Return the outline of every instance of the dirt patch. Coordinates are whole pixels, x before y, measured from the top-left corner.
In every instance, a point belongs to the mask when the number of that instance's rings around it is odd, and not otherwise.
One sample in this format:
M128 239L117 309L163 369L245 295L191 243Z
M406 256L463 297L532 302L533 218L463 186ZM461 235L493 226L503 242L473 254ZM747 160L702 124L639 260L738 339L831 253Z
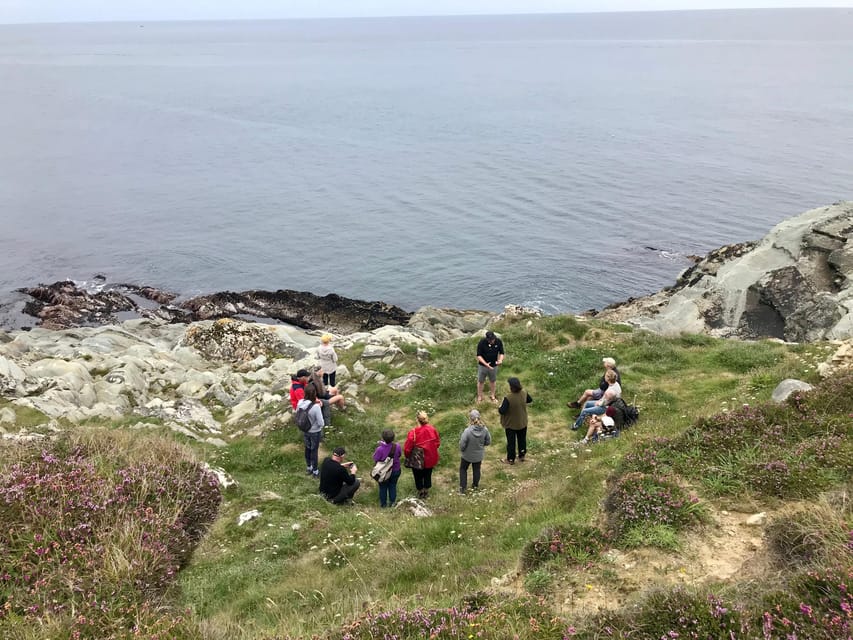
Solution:
M602 611L618 609L652 588L676 585L700 585L706 583L748 580L762 575L768 567L762 526L749 526L745 523L750 514L728 512L711 508L711 523L684 536L681 551L671 553L652 548L641 548L626 551L615 549L606 552L599 571L569 574L557 588L554 597L555 605L561 614L569 619ZM523 589L523 576L518 576L515 586L517 590Z

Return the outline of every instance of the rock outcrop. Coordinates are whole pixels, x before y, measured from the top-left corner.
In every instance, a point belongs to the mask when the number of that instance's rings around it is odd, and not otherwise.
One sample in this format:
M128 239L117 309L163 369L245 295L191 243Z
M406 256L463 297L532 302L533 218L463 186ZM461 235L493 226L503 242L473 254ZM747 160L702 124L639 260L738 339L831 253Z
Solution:
M734 337L743 339L776 338L794 342L802 342L853 337L853 243L849 242L853 228L853 202L842 202L812 210L780 223L760 242L727 246L712 252L681 274L675 285L658 293L611 306L592 315L609 321L624 322L661 334L704 333L720 337Z
M311 293L290 290L266 291L222 292L194 297L175 304L177 295L150 287L125 284L107 285L101 276L93 286L83 287L72 281L62 281L47 285L20 289L16 292L29 296L22 309L23 313L38 319L38 326L50 329L117 324L121 321L138 318L154 319L177 323L228 318L270 319L306 329L321 329L341 333L370 331L383 326L407 324L413 314L398 307L383 302L356 300L333 294L318 296Z

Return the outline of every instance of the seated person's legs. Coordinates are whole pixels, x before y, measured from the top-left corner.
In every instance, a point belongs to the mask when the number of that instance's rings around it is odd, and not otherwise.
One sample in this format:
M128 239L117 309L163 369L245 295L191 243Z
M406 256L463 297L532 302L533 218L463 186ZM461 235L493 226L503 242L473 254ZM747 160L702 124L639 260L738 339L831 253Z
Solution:
M360 486L360 480L356 478L353 484L351 485L344 484L341 489L338 495L331 499L332 504L343 504L348 500L352 499L354 495Z

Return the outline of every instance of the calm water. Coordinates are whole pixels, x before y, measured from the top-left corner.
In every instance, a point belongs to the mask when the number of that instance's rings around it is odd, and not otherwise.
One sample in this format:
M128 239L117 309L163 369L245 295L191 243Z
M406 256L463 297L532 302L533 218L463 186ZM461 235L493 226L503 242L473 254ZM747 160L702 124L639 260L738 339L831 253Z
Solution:
M853 9L355 20L0 26L0 296L16 287L68 278L85 281L98 272L113 281L157 285L186 295L222 290L291 288L393 302L411 310L422 305L499 309L509 302L535 304L548 311L580 311L671 285L691 254L761 236L778 221L813 207L853 196Z

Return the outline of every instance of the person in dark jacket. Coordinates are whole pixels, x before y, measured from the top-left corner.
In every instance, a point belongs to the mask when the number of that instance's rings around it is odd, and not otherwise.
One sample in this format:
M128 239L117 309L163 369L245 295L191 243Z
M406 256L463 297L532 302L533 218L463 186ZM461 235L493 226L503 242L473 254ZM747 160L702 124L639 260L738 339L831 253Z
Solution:
M526 445L528 422L527 405L533 401L530 395L523 391L519 378L509 377L508 382L510 390L509 394L505 396L501 405L498 410L501 417L501 424L505 430L507 441L507 457L503 462L514 465L517 451L519 461L524 462L527 451Z
M484 338L479 341L477 348L478 373L477 378L477 403L483 402L483 388L484 382L488 377L490 389L490 399L495 402L497 372L504 359L504 349L502 341L491 331L487 331Z
M334 504L343 504L351 500L360 486L360 481L355 475L357 468L354 463L344 461L346 453L345 447L336 447L331 456L326 458L320 466L320 478L319 491L326 499Z

